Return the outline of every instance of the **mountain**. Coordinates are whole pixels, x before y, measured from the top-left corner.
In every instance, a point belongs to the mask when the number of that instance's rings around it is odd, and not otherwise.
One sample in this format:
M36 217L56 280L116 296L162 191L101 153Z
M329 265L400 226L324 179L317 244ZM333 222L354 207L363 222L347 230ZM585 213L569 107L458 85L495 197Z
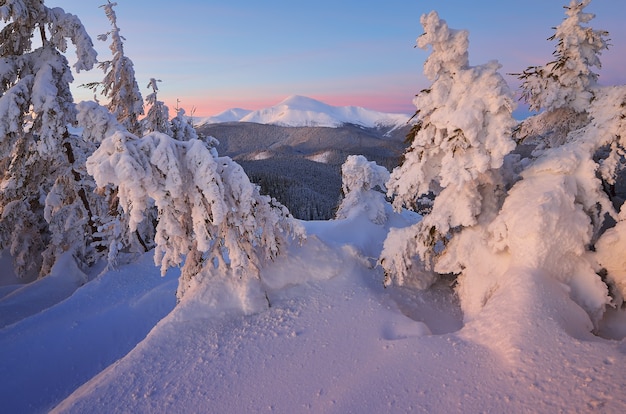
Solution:
M197 130L201 135L214 137L220 142L216 149L220 155L231 157L241 165L250 179L261 187L262 193L271 195L287 207L295 217L305 220L324 220L333 218L341 196L341 166L349 154L362 155L390 170L397 166L406 147L405 137L412 127L407 122L410 116L403 114L389 114L352 106L336 107L304 96L292 96L274 106L256 111L232 109L202 120L196 119Z
M271 107L254 111L248 111L240 109L231 109L214 116L200 120L198 124L207 124L225 122L245 122L276 125L290 127L338 127L348 124L352 124L367 128L402 126L406 124L411 115L379 112L355 106L333 106L314 99L302 96L294 95Z
M244 117L253 111L245 109L239 108L233 108L224 111L216 115L204 118L198 118L194 120L194 123L198 125L231 122L236 122L240 120Z
M231 157L236 160L248 160L272 158L282 156L316 157L329 151L336 151L348 154L360 154L382 163L384 159L393 159L394 167L407 146L404 140L411 126L379 128L365 128L350 124L333 128L327 127L290 127L243 122L230 122L226 123L205 124L197 128L198 132L206 136L214 136L219 142L217 149L219 154ZM342 163L343 159L337 162Z
M363 155L390 170L397 166L406 147L405 137L410 129L409 125L368 128L350 123L335 127L289 127L248 122L207 123L197 128L200 135L216 137L219 142L217 150L220 155L231 157L241 165L250 179L261 187L262 193L271 195L285 205L295 217L306 220L323 220L332 218L341 198L341 165L350 154Z

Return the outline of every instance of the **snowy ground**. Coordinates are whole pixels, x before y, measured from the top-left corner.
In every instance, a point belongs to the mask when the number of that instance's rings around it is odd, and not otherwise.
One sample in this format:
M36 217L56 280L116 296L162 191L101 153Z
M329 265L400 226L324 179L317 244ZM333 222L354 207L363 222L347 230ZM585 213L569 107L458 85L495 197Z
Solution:
M266 268L263 274L272 306L263 312L247 316L223 306L200 312L201 303L185 300L175 308L176 270L161 278L148 253L136 263L96 276L82 274L70 265L58 266L49 279L20 288L8 284L13 277L5 257L0 260L4 274L0 286L0 316L5 327L0 329L0 398L3 413L48 412L104 413L275 412L375 413L386 412L626 412L626 342L625 313L613 312L613 322L605 326L602 339L584 330L586 314L568 298L563 286L523 268L491 297L479 317L465 324L451 288L443 283L423 293L406 287L383 289L381 268L373 266L387 230L360 217L345 220L305 223L310 237L303 247L297 247ZM388 225L403 226L402 218L395 217Z

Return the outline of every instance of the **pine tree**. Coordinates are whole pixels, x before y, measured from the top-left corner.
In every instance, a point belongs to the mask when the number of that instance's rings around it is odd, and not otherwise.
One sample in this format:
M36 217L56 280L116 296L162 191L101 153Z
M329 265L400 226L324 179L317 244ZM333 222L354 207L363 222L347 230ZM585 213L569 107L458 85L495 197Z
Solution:
M626 85L601 87L594 91L596 97L589 110L592 121L578 133L580 145L588 151L588 157L594 161L588 173L588 181L596 184L593 192L587 203L588 209L593 212L593 238L595 254L599 267L606 271L606 280L611 290L614 306L624 306L626 295L626 263L623 252L626 241L626 204L623 199L615 194L615 186L624 188L624 182L618 183L618 177L623 177L626 155ZM611 216L617 223L603 233L604 227L608 227L606 217ZM595 155L603 151L606 155L600 158ZM599 183L598 175L603 183ZM619 211L614 211L613 206Z
M555 28L555 34L548 39L557 41L556 49L553 53L555 59L543 66L535 66L527 68L519 77L523 82L522 86L523 98L529 103L531 110L538 111L544 109L548 111L566 107L579 112L585 112L594 96L589 89L597 84L598 75L591 68L601 68L601 62L599 56L608 46L607 40L608 32L583 26L596 16L582 11L592 0L571 0L569 6L565 6L567 16L561 24Z
M625 96L623 87L603 88L594 83L596 76L587 70L603 44L601 36L585 38L582 34L607 33L580 29L580 23L591 19L581 11L589 2L572 3L566 8L569 17L557 30L557 36L561 39L557 62L550 67L553 73L543 80L536 78L532 98L544 106L545 112L535 117L544 121L549 120L558 127L544 130L545 144L530 157L516 164L517 174L511 168L512 178L507 186L500 189L501 195L491 214L483 215L476 226L449 241L446 250L454 251L456 255L441 258L436 265L439 272L447 270L461 273L457 289L466 319L470 320L484 308L490 297L502 294L502 286L515 287L515 279L523 278L529 283L554 279L567 289L567 296L588 312L590 323L584 323L585 328L597 327L610 301L608 286L597 273L601 264L612 271L605 279L619 288L622 277L614 262L606 259L616 254L613 231L608 238L601 236L608 216L619 219L605 191L598 172L607 180L614 171L615 158L596 157L601 148L623 148L620 136L625 132L622 121L623 109L618 108ZM516 294L512 289L507 294Z
M144 133L159 132L172 136L172 130L169 118L169 109L163 102L158 100L158 89L157 82L161 81L151 78L147 87L152 89L152 93L146 96L146 102L149 108L145 118L142 121L142 126Z
M99 248L106 251L108 267L114 269L120 264L129 262L138 255L146 252L154 247L154 225L152 219L156 218L156 213L153 208L149 212L149 219L142 222L135 231L131 232L128 225L129 217L124 213L117 196L117 189L110 184L97 189L94 182L91 197L98 197L98 203L93 203L93 214L98 226ZM117 133L130 134L104 106L92 101L83 101L78 104L77 124L82 130L82 137L84 141L92 143L96 146L100 145L104 139ZM82 165L86 165L86 160L83 160Z
M387 284L394 280L401 284L412 277L418 286L427 287L433 280L433 273L410 271L415 264L414 256L421 258L427 270L434 270L440 273L459 273L463 265L454 259L455 254L445 247L466 229L477 225L501 203L499 196L502 182L498 169L503 165L504 157L516 146L510 136L515 123L512 117L514 102L507 84L498 72L499 65L496 61L479 66L470 66L468 60L468 32L451 30L435 11L420 18L425 32L416 41L420 48L432 47L432 53L425 62L424 73L433 82L430 88L419 92L414 101L418 111L414 138L402 165L394 170L387 185L389 196L394 196L395 209L415 206L421 197L431 195L435 197L431 212L412 228L390 232L381 256L381 262L387 273Z
M525 232L533 226L537 233L551 233L549 240L555 238L554 224L565 220L554 243L545 243L531 255L536 262L550 261L559 265L542 264L547 274L570 286L574 300L588 312L593 322L597 323L608 304L607 287L596 273L603 267L607 272L605 280L612 289L614 304L621 304L626 293L626 271L619 259L626 229L623 210L618 215L606 189L615 186L617 176L624 164L624 151L626 92L625 86L603 87L597 84L598 74L591 69L601 67L599 56L607 46L608 32L583 26L593 19L595 15L583 12L590 0L570 2L565 8L567 16L549 40L558 40L554 54L555 60L541 67L530 67L521 75L524 97L533 109L545 111L524 121L517 134L526 141L537 145L533 159L522 173L523 180L509 190L509 198L492 227L499 241L496 245L515 254L519 250L515 233L523 227ZM518 220L521 215L528 217L536 213L525 211L520 214L513 211L519 199L540 199L542 211L570 211L561 217L545 214L537 215L545 221ZM534 184L539 181L554 180L549 191ZM612 220L617 221L617 226L606 230Z
M198 135L194 127L193 128L192 118L186 116L186 111L178 105L178 101L175 109L176 115L171 121L172 137L179 140L183 141L187 141L193 139L199 139Z
M96 53L91 40L78 18L58 8L47 8L41 0L1 3L0 17L6 24L0 33L0 163L3 173L0 185L0 248L9 248L15 263L16 271L24 277L47 274L57 257L68 250L80 261L90 261L91 250L90 245L96 232L83 169L80 164L89 148L76 137L69 134L67 125L75 122L76 112L69 86L73 79L68 62L61 53L66 51L68 39L75 45L78 59L74 66L77 71L91 69L96 61ZM33 50L34 36L40 37L41 45Z
M163 274L169 267L183 264L178 293L179 300L193 287L236 281L246 289L252 284L260 284L260 269L266 260L272 260L285 248L290 235L298 231L286 209L270 198L259 194L258 187L251 184L241 167L226 157L215 157L207 144L200 140L179 141L157 131L140 138L119 132L105 139L100 147L88 161L87 167L100 186L111 184L117 186L121 206L130 217L129 226L132 232L145 218L145 213L153 200L158 210L158 223L156 229L155 264L159 265ZM243 310L251 310L248 303L242 298Z
M143 101L135 76L133 61L124 54L124 37L120 35L120 29L117 25L117 18L114 8L118 3L108 0L107 4L101 5L111 24L111 31L98 36L98 40L107 41L110 36L111 42L109 48L112 54L111 60L101 62L97 65L106 73L103 81L86 85L95 90L102 86L102 94L109 99L107 107L120 123L131 133L140 136L142 132L139 117L144 114Z
M592 68L601 68L600 54L608 47L608 32L583 26L594 18L593 14L583 12L591 0L571 0L569 6L564 6L567 15L562 23L555 28L555 33L548 40L557 42L553 60L542 66L531 66L518 75L521 82L522 97L529 105L531 110L545 112L522 123L516 132L517 138L531 144L536 144L541 149L562 145L566 141L568 133L586 125L589 121L587 110L594 98L594 89L597 84L598 75Z

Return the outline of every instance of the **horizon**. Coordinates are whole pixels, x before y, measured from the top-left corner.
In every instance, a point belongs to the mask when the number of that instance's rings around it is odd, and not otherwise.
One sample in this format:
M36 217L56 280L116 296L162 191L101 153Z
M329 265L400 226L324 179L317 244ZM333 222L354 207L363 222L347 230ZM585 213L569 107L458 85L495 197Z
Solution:
M357 105L345 104L347 105L337 105L329 104L323 100L308 96L295 94L293 95L286 96L279 101L269 104L268 106L257 109L253 109L238 107L230 107L216 114L205 116L194 116L194 118L211 118L220 116L231 111L243 111L250 113L284 104L290 105L294 106L294 99L296 102L295 109L298 109L299 103L302 99L306 100L310 100L323 105L327 105L333 108L342 108L346 107L361 108L366 110L376 112L389 113L375 110ZM390 113L391 114L398 114L410 116L412 113L404 112Z
M563 7L568 1L529 0L521 4L500 4L479 0L469 6L459 0L451 0L445 4L432 0L409 2L395 0L365 7L353 0L337 4L328 0L296 5L285 0L276 0L266 3L239 0L227 5L216 1L179 0L175 14L165 1L118 0L115 9L120 33L125 39L125 54L133 61L138 85L144 98L150 92L146 87L151 77L159 80L159 100L164 101L171 111L178 105L194 116L210 117L232 108L256 110L274 106L289 96L301 95L335 106L356 106L387 113L414 113L413 96L431 83L422 74L423 64L430 52L415 47L415 40L423 32L418 17L435 9L453 29L468 29L470 38L469 63L476 66L496 59L502 66L500 72L514 92L520 83L509 73L518 73L529 66L546 64L550 60L556 43L546 40L565 17ZM597 15L587 26L608 31L611 47L600 56L604 67L599 71L601 84L624 84L626 77L622 69L626 61L626 38L626 30L619 17L626 15L626 2L615 0L595 0L584 10ZM68 0L47 0L47 7L60 7L80 18L92 38L100 60L110 59L109 43L97 40L97 35L110 31L110 24L100 7L106 0L88 0L78 3ZM79 87L83 83L103 80L103 72L96 68L88 72L74 73L72 92L77 101L95 99L92 92ZM76 60L73 51L66 52L70 65ZM516 114L528 112L521 101Z

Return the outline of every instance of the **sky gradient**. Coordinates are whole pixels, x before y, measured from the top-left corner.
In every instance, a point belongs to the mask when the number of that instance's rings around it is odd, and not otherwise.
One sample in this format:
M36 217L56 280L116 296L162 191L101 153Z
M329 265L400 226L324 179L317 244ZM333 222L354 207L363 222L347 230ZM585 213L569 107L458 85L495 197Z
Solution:
M563 7L569 0L477 1L455 0L391 0L381 1L323 0L300 2L289 0L252 1L248 0L215 1L211 0L117 0L116 12L121 33L126 39L125 53L134 63L137 80L144 98L149 92L146 86L151 78L161 79L159 96L172 110L178 99L189 115L193 107L197 116L209 116L230 108L258 109L276 104L290 95L302 95L321 100L332 105L353 105L386 112L413 113L413 95L430 84L422 74L422 65L429 52L414 47L416 37L422 34L419 16L434 9L454 29L468 29L470 33L470 63L474 65L497 59L503 66L501 71L513 89L517 87L515 77L506 74L519 72L529 66L548 63L555 45L547 39L565 16ZM626 84L626 0L593 0L585 11L597 14L590 27L609 31L612 47L603 53L600 82L604 84ZM97 40L97 36L110 30L109 22L100 6L107 0L46 0L47 7L61 7L67 12L78 15L90 34L102 60L110 59L108 43ZM98 68L76 76L73 92L77 100L92 99L92 94L77 86L82 83L102 80L103 74ZM70 65L76 58L69 53Z

